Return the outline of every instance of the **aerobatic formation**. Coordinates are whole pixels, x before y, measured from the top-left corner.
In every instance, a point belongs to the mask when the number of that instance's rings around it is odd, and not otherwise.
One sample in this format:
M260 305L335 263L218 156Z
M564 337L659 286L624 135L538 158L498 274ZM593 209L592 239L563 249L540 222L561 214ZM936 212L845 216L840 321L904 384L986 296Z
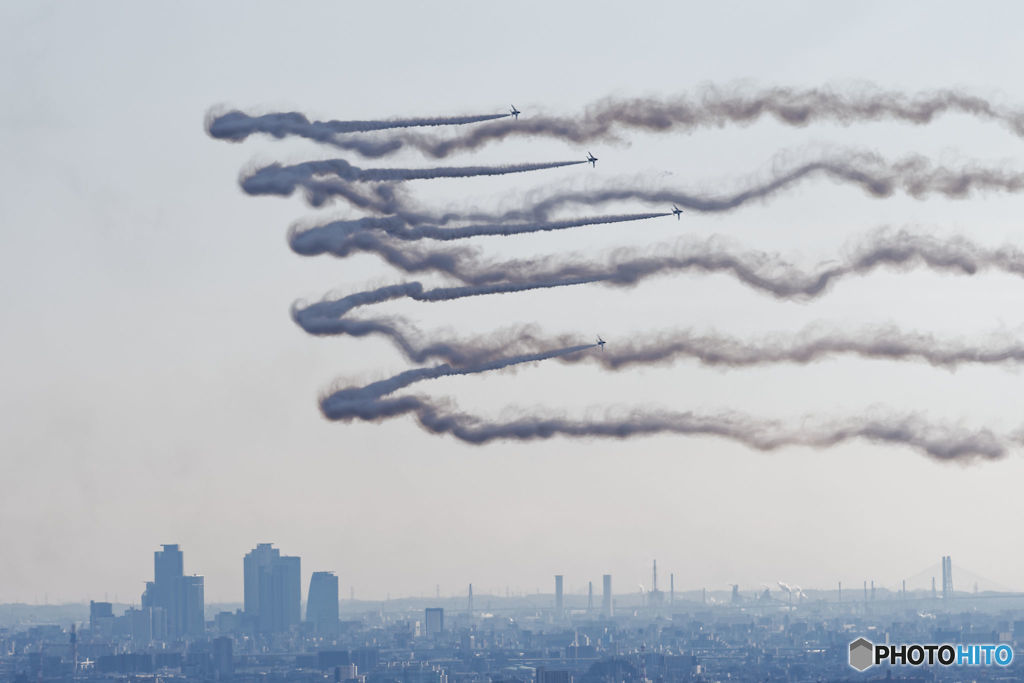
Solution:
M313 207L338 199L365 213L361 218L297 223L287 233L291 250L303 256L372 253L404 274L435 273L452 281L438 287L414 280L292 306L292 320L311 335L382 336L418 367L364 386L340 386L321 397L320 409L328 419L377 421L411 414L425 430L480 445L497 439L532 440L556 437L624 437L662 433L717 436L765 451L792 445L822 448L856 439L908 446L939 460L995 459L1010 452L1024 437L932 422L920 415L871 412L857 417L796 416L788 423L728 411L706 412L612 406L587 419L525 412L499 422L465 413L453 403L406 392L412 385L442 377L483 373L533 362L590 363L609 371L689 359L706 365L735 368L781 363L805 364L840 355L889 360L912 360L951 369L964 364L1014 364L1024 361L1024 343L1004 335L982 342L938 337L885 324L846 331L818 325L790 334L770 333L754 340L689 329L663 331L625 342L607 342L601 336L549 334L530 324L460 338L424 333L405 319L352 317L356 310L399 298L425 302L581 285L632 286L646 278L669 273L723 274L756 291L778 299L805 300L823 296L841 281L883 269L899 271L923 268L966 276L988 271L1024 277L1024 251L1010 245L992 249L963 238L939 239L910 228L883 228L868 232L831 262L805 269L783 255L749 250L725 238L684 236L675 243L616 250L601 258L569 253L506 261L485 258L476 247L441 244L458 240L568 230L696 214L733 211L819 176L854 186L879 199L894 195L963 197L976 190L1024 191L1024 173L976 164L941 165L919 156L889 159L861 150L833 150L808 158L781 157L772 164L772 174L711 195L637 181L581 190L554 186L515 207L495 211L471 207L439 213L421 205L404 186L404 181L527 173L574 165L596 166L598 158L585 148L578 159L493 166L450 166L419 168L361 168L341 158L262 166L243 173L238 181L246 194L288 196L300 189ZM207 115L206 126L211 137L239 143L255 133L305 138L371 159L409 148L435 160L513 137L557 139L574 143L619 141L628 130L685 133L708 127L745 125L769 115L785 125L890 120L921 125L952 112L993 121L1024 137L1024 112L953 90L910 95L866 88L855 91L777 88L729 91L709 87L693 95L666 99L602 100L575 117L532 116L511 105L507 113L354 121L315 121L295 111L254 115L235 110ZM627 200L655 211L601 215L595 208ZM553 216L568 207L591 214L568 219ZM436 128L445 132L423 133L416 128Z

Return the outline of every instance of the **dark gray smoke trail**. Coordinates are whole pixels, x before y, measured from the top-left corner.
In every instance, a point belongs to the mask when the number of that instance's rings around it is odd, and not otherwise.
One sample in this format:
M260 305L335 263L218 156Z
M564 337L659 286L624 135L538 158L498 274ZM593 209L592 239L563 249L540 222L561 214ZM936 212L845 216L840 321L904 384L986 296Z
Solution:
M428 290L419 281L381 287L376 289L347 295L338 299L321 301L309 305L295 304L292 309L292 318L309 334L320 335L347 334L350 327L342 318L353 309L404 297L420 301L448 301L466 297L522 291L529 289L564 286L571 284L582 284L590 280L575 282L567 281L526 285L515 283L500 283L488 285L435 288Z
M284 112L253 116L237 110L233 110L216 116L211 112L207 113L206 129L211 137L239 143L252 134L265 133L280 139L289 136L299 136L322 142L330 142L339 134L353 133L402 128L447 126L476 123L509 117L510 114L477 115L473 116L351 121L311 121L303 114L296 112Z
M589 105L581 115L573 117L534 116L519 120L505 119L476 126L447 137L406 132L368 138L322 135L314 139L369 157L379 157L410 147L432 158L443 158L453 153L477 149L487 144L511 137L527 138L547 137L577 144L598 141L617 141L619 130L630 129L651 132L689 132L699 128L720 127L731 124L748 125L768 115L785 125L799 126L828 121L844 124L887 120L923 125L946 113L957 113L1000 123L1019 136L1024 137L1024 111L1004 107L984 98L952 90L908 94L871 88L842 92L827 88L800 89L772 88L751 91L707 87L694 95L662 100L651 98L621 99L608 98ZM314 135L290 131L284 134Z
M970 342L900 329L892 325L871 327L853 331L832 330L816 325L793 334L774 334L750 341L715 332L701 333L691 330L632 335L627 340L612 340L602 353L561 357L559 361L567 363L590 362L612 371L639 365L666 364L682 359L693 359L707 366L734 368L783 363L804 365L839 355L847 355L870 359L900 361L920 360L934 366L952 369L965 364L1014 364L1024 362L1024 342L1004 336L991 338L985 342ZM569 344L570 335L546 336L533 326L506 329L490 335L458 340L429 338L401 319L334 319L327 321L332 333L358 337L377 335L386 337L412 362L440 361L459 366L482 363L512 354L523 354Z
M323 326L321 333L346 335L356 337L375 335L385 336L397 347L408 360L415 363L442 362L457 366L482 364L502 357L538 352L543 349L570 345L572 340L568 335L555 339L549 337L541 338L537 330L531 327L521 327L502 331L489 335L455 341L439 339L429 339L403 320L390 318L364 319L329 318L317 320L311 315L304 321L299 321L300 309L295 307L292 314L301 325L309 324L314 330L319 323Z
M365 419L376 419L375 412L382 403L382 398L398 390L417 382L447 376L475 374L488 371L507 368L525 363L544 360L595 348L597 344L585 344L566 347L553 350L494 359L474 366L457 368L447 364L409 370L384 380L377 381L362 387L353 387L336 390L321 400L321 406L325 413L329 410Z
M678 272L727 273L751 288L785 299L809 299L823 295L835 282L847 277L866 274L882 266L905 269L923 266L936 270L972 275L987 269L1024 277L1024 251L1011 246L991 248L978 245L960 236L944 240L903 230L897 231L879 230L848 249L844 258L813 270L804 270L774 254L756 251L744 251L715 236L705 240L683 239L672 245L659 245L643 250L619 249L603 260L589 261L577 255L569 255L499 262L483 260L476 249L466 247L431 249L401 243L369 232L356 233L345 239L345 249L333 251L342 256L361 251L378 254L392 265L410 273L433 271L453 276L467 285L425 291L418 282L397 286L409 289L395 295L433 301L491 293L523 291L599 282L628 287L648 277Z
M297 253L304 255L315 255L330 253L339 256L346 256L354 251L374 249L358 247L356 236L371 231L378 231L404 241L427 239L443 241L457 240L477 236L506 236L636 221L672 215L671 213L640 213L634 214L597 216L557 221L518 223L479 224L448 228L435 225L412 225L395 216L362 218L353 220L338 220L312 227L291 227L288 238L291 248ZM369 245L378 242L372 238L365 244Z
M551 212L569 205L593 206L615 201L631 200L664 205L673 204L699 212L714 213L728 212L750 202L765 199L808 177L821 175L859 187L871 196L885 198L899 190L917 199L935 193L953 198L966 197L972 190L997 190L1015 193L1024 190L1024 173L974 165L957 168L938 166L926 158L915 155L889 162L871 153L852 152L834 159L808 162L776 175L770 180L730 195L712 196L682 192L670 189L651 190L642 188L618 186L588 190L555 191L526 209L512 210L495 217L500 221L522 220L545 220ZM478 216L470 214L467 218L474 219Z
M881 326L848 333L819 329L807 329L793 335L776 335L756 341L747 341L720 334L699 334L688 330L641 337L607 345L606 352L591 359L608 369L615 370L635 365L666 363L681 358L694 358L703 364L712 366L739 367L779 363L807 364L835 355L849 355L882 360L920 360L936 366L952 369L963 364L995 364L1024 362L1024 343L1014 339L994 339L986 343L940 338L930 334L903 331L893 326ZM531 343L543 344L545 340L532 336ZM481 349L475 357L484 357Z
M958 168L937 165L923 156L913 155L889 162L870 152L857 151L831 152L828 157L794 165L786 160L791 154L785 153L778 156L771 167L789 167L789 171L773 171L771 178L730 194L689 192L670 188L653 189L637 185L635 180L603 188L551 191L528 207L497 212L475 210L438 215L422 210L412 199L382 185L377 185L371 193L357 193L345 180L331 183L330 191L352 201L358 206L382 214L393 214L410 224L430 223L440 225L455 221L492 222L490 223L548 221L554 211L572 205L596 206L615 201L636 201L666 206L670 204L702 213L719 213L732 211L748 203L766 199L808 178L822 176L860 188L873 197L885 198L900 190L916 199L936 194L952 198L962 198L977 190L995 190L1015 193L1024 190L1024 173L968 163ZM344 193L356 193L354 200Z
M417 396L389 397L392 393L420 381L444 376L473 374L543 359L560 357L590 348L595 345L580 345L552 351L493 360L479 365L457 368L447 365L410 370L366 386L341 388L321 398L320 408L327 419L375 421L412 413L426 430L439 434L447 433L469 443L480 444L499 439L529 440L546 439L555 436L617 438L663 433L718 437L733 440L759 450L768 451L788 446L824 448L856 439L904 445L921 451L938 460L965 461L977 458L996 459L1006 455L1007 442L988 430L969 431L940 424L931 424L917 416L894 417L890 416L828 420L805 418L797 423L799 427L787 427L776 421L758 419L735 413L707 414L636 410L621 414L608 413L602 421L585 421L549 416L525 416L509 422L488 422Z
M288 166L276 163L260 168L241 178L240 185L245 192L251 195L272 195L289 196L299 187L305 188L310 204L320 205L332 196L339 195L348 198L348 184L355 182L389 183L423 179L456 178L502 175L535 171L584 164L586 160L534 163L492 167L484 166L424 168L420 169L365 169L354 166L341 159L305 162ZM335 176L328 179L322 176Z

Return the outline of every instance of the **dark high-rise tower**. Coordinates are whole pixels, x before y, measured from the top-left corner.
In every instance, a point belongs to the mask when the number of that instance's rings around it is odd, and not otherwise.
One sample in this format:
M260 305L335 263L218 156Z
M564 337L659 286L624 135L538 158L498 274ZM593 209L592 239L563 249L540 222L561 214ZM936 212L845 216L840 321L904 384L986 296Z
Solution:
M300 622L301 614L301 591L300 558L296 556L282 556L279 550L268 543L259 545L244 557L244 608L246 615L254 620L259 631L268 633L284 631Z
M153 605L164 609L167 620L167 631L172 638L181 635L184 631L182 608L183 601L181 579L183 575L183 555L177 544L164 544L161 551L154 551L154 591L152 597Z
M613 616L612 585L612 576L609 574L604 574L603 579L602 612L604 617L609 617Z
M181 586L180 592L181 598L179 613L182 620L182 627L181 634L196 637L202 636L205 630L204 599L204 576L184 576L179 579Z
M243 609L246 614L255 617L259 615L260 609L260 588L262 574L267 571L274 561L280 558L280 551L269 544L259 544L244 557L244 598Z
M162 549L154 552L154 581L147 583L142 599L142 607L151 609L152 639L159 640L184 636L201 636L205 629L204 604L204 578L200 576L183 576L183 554L177 544L163 544Z
M563 575L555 575L555 608L557 615L562 616L564 608L563 597Z
M311 577L307 601L307 611L306 618L307 622L313 623L317 633L332 633L337 630L339 615L339 604L338 577L332 572L314 572Z

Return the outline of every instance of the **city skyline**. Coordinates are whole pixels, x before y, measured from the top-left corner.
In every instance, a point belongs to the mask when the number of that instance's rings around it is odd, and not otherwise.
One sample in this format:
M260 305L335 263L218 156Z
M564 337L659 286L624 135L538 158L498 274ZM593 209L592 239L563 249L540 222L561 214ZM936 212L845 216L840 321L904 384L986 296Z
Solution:
M337 618L339 603L369 603L393 600L464 600L471 611L474 584L472 580L455 587L435 583L433 589L402 593L387 591L382 595L356 593L356 586L343 583L335 570L315 570L304 575L298 570L302 556L283 556L273 543L259 543L243 557L239 599L204 600L204 576L183 574L183 552L179 544L163 544L154 554L155 575L163 573L162 580L147 581L140 600L120 600L104 592L102 601L92 597L76 600L31 602L36 605L89 603L152 606L167 610L167 633L180 635L201 631L199 627L186 625L188 618L180 605L189 602L185 595L189 581L197 581L199 604L235 604L265 630L284 629L301 621ZM835 593L841 596L844 581L848 592L856 592L860 585L893 593L931 593L935 595L991 593L1024 595L1024 590L1010 586L1003 586L958 565L957 574L962 583L953 581L952 558L944 554L939 561L904 577L882 580L872 576L854 580L837 578L831 585L804 585L795 592L814 592L820 596ZM559 595L582 599L585 595L588 612L597 609L606 614L612 613L613 574L578 575L550 574L548 585L528 587L514 581L499 585L477 584L476 595L485 599L495 597L551 596L551 610L560 611ZM657 586L657 559L652 559L646 575L651 581L645 584L643 572L635 573L636 583L623 580L622 596L639 595L642 601L655 592L662 601L665 595L730 592L757 593L765 589L789 591L789 583L781 578L766 577L761 582L747 585L730 582L725 586L677 585L675 571L668 570L669 590ZM316 609L310 605L309 594L315 583L322 595L335 597L333 612L326 607L331 597L318 597ZM276 604L260 619L260 599ZM288 598L285 594L290 590L297 598Z
M564 574L551 574L551 594L495 597L468 587L465 596L348 602L340 614L337 575L319 570L311 575L305 618L298 620L288 605L297 606L299 556L284 555L270 543L259 543L242 558L247 601L232 612L222 604L196 608L180 589L197 576L184 576L184 554L179 544L164 544L154 554L154 581L148 582L141 609L91 601L87 616L66 610L45 615L26 612L14 620L0 613L0 674L17 683L33 680L123 680L135 674L156 674L165 680L261 681L272 675L288 678L357 683L387 683L397 676L425 683L483 683L509 679L525 683L602 683L611 669L622 683L664 682L705 681L708 675L740 680L847 680L852 669L887 668L901 681L907 664L922 664L912 649L945 648L943 666L969 667L974 680L1003 680L1024 643L1023 593L1000 594L954 591L955 566L950 555L940 557L941 590L933 577L931 591L910 590L905 582L896 593L871 583L821 592L781 582L752 591L730 590L676 591L674 572L668 571L668 590L663 590L665 568L652 559L648 588L615 596L612 575L602 575L600 602L594 600L592 581L586 594L567 594ZM192 614L199 614L198 628L191 628Z

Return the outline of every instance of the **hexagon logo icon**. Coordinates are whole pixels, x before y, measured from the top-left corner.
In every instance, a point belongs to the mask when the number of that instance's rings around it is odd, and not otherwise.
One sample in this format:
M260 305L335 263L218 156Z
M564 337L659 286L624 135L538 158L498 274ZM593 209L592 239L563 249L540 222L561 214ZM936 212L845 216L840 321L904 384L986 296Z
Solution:
M849 665L858 671L863 671L873 665L873 654L874 648L873 643L862 637L850 643L849 658Z

